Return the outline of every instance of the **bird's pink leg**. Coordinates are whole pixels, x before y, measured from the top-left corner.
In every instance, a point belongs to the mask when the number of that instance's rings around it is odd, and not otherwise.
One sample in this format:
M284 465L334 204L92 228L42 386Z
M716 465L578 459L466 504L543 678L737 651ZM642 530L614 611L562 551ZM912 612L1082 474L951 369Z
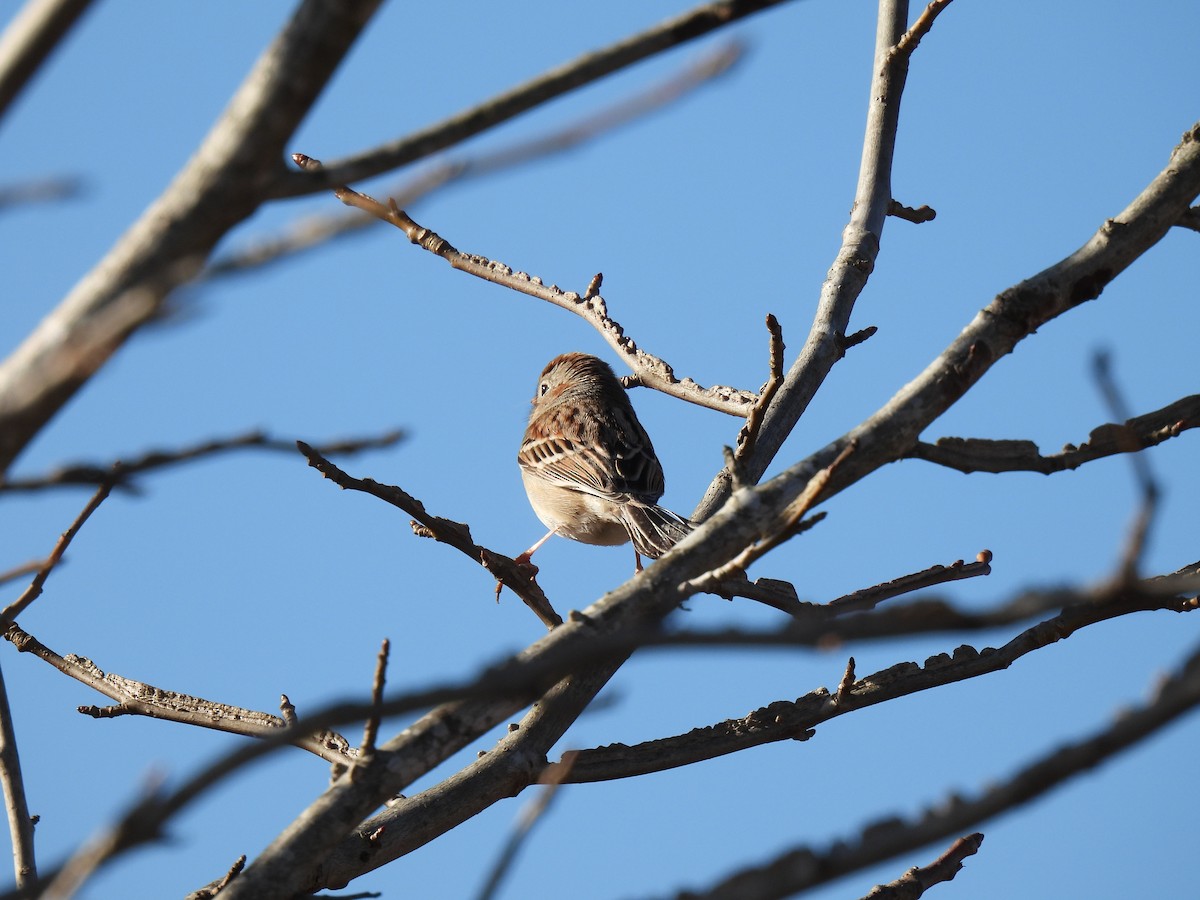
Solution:
M555 535L556 531L552 529L532 546L513 560L518 565L532 565L531 560L532 555L551 537Z

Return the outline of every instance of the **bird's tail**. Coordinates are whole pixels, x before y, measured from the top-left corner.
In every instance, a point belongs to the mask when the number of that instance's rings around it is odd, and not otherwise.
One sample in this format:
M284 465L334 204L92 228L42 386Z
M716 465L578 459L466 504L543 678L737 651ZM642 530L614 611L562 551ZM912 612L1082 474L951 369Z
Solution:
M646 505L634 501L623 505L622 512L623 521L632 541L636 552L651 559L658 559L693 530L695 524L659 505Z

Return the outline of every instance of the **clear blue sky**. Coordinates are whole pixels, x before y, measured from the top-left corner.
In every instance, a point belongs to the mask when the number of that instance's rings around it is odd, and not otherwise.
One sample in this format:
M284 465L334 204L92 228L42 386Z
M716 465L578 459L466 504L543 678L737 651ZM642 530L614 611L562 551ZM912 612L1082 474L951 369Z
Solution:
M578 291L600 270L610 311L642 345L694 379L758 389L766 374L765 312L779 316L792 352L800 346L854 194L874 33L874 4L810 0L760 15L715 38L744 40L748 57L721 83L569 155L445 191L409 210L455 244ZM346 462L348 472L403 486L438 514L469 522L478 542L514 555L542 534L521 487L514 457L537 374L551 356L573 348L612 357L583 320L453 271L384 227L188 298L179 319L135 338L60 414L17 464L28 475L68 460L105 460L256 427L312 441L406 427L403 445ZM297 456L242 453L147 477L144 497L115 496L96 514L21 625L55 650L89 656L103 669L179 691L271 712L285 691L301 710L365 694L381 637L392 639L391 686L402 689L464 676L539 637L543 628L509 593L496 606L486 574L450 549L414 538L397 510L326 483ZM927 226L889 220L878 264L852 322L880 332L839 364L779 459L791 463L856 424L923 368L996 293L1071 252L1160 172L1181 133L1200 116L1195 66L1200 4L1026 1L952 4L915 55L904 99L894 183L898 200L938 210ZM845 717L821 727L810 742L781 744L644 779L566 788L523 855L504 896L606 898L668 894L804 843L853 837L871 818L912 814L956 791L971 795L1042 753L1101 727L1190 651L1200 620L1160 613L1095 626L1001 673ZM81 199L8 212L0 220L0 343L6 354L101 257L189 157L292 4L99 3L0 125L3 182L74 173L87 182ZM1116 457L1061 475L963 475L914 461L890 466L828 504L829 519L751 572L793 580L803 597L819 600L991 548L995 573L945 592L981 610L1028 586L1095 582L1113 570L1137 501L1127 460ZM688 6L643 3L386 6L292 142L291 149L330 159L394 138ZM984 826L984 848L938 897L1129 897L1151 878L1154 896L1184 897L1195 887L1195 716L1037 802ZM1032 439L1051 453L1109 419L1088 372L1093 351L1108 347L1134 413L1150 411L1197 390L1199 235L1177 229L1092 302L1042 329L926 434ZM155 772L177 779L244 739L138 718L94 722L74 709L104 699L7 645L0 649L45 867L108 822ZM612 705L579 721L562 748L667 736L836 683L851 652L861 674L969 644L1000 645L1014 630L811 651L674 651L641 654L611 683ZM241 852L253 856L325 787L327 766L295 750L275 756L201 802L172 826L172 840L123 859L86 889L87 898L180 896L219 875ZM525 797L500 804L431 846L353 884L388 896L470 897L482 881ZM700 498L739 422L644 390L632 396L667 471L666 504L686 514ZM1190 433L1147 454L1166 491L1146 570L1168 572L1200 557L1198 438ZM553 541L540 551L541 583L560 611L583 607L630 575L630 552ZM661 78L705 49L696 43L570 96L470 143L467 153L543 132ZM86 499L85 491L0 499L0 568L46 553ZM775 611L702 596L674 621L693 627L778 625ZM269 206L228 239L230 248L304 215L340 209L332 195ZM851 898L941 853L939 845L846 879L808 896ZM438 779L496 739L492 734L432 775Z

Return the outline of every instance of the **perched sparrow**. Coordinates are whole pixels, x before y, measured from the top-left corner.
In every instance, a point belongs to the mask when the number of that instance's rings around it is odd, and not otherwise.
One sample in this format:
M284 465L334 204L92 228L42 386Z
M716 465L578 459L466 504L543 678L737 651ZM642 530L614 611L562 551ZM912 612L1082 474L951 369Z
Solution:
M593 545L619 545L633 540L637 570L641 570L641 555L657 560L692 529L691 522L656 504L665 490L663 472L652 445L618 379L607 364L594 356L573 352L557 356L542 371L518 457L523 482L533 510L551 531L517 559L527 563L534 552L554 534Z

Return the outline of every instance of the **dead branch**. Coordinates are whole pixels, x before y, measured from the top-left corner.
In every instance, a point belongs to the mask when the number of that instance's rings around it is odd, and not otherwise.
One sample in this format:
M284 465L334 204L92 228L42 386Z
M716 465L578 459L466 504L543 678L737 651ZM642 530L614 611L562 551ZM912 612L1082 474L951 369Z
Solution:
M266 713L224 704L161 688L103 670L88 658L70 654L62 657L16 625L9 625L3 636L21 652L28 652L65 674L115 701L117 705L108 707L80 706L78 712L98 719L115 718L125 715L138 715L256 738L275 737L287 724L284 719ZM309 733L299 738L296 745L332 763L339 764L354 763L356 752L345 738L333 732Z
M923 667L913 662L901 663L858 680L835 703L826 688L820 688L794 702L777 701L741 719L722 722L681 735L625 746L580 751L567 780L585 782L623 778L679 767L774 741L810 739L815 727L844 713L924 690L1004 670L1021 657L1069 636L1081 628L1135 612L1162 610L1189 612L1200 606L1195 598L1161 593L1161 585L1152 581L1123 590L1106 587L1094 592L1089 602L1066 608L1061 613L1022 632L1000 648L979 650L963 645L951 655L943 654L929 658Z
M549 628L560 626L563 622L529 572L529 566L521 567L512 559L474 543L468 525L429 514L422 503L396 486L383 485L370 479L358 479L347 474L305 443L298 440L297 445L312 467L341 488L364 492L392 504L412 516L416 521L411 523L415 534L448 544L477 562L517 595L539 618Z
M657 85L546 134L471 156L459 156L439 161L417 175L382 191L404 209L439 189L566 152L678 100L729 71L745 52L740 44L731 41L702 56ZM310 216L297 221L275 236L260 238L215 260L195 280L199 283L265 266L347 235L360 232L375 222L375 216L356 210L350 213Z
M978 832L958 839L933 863L924 867L913 867L903 876L885 885L877 885L862 900L917 900L930 886L951 881L962 868L964 858L976 854L985 836Z
M1046 474L1075 469L1087 462L1122 453L1135 453L1163 442L1200 425L1200 395L1189 395L1161 409L1127 420L1122 424L1104 424L1092 430L1087 440L1078 446L1069 443L1058 454L1042 455L1034 442L1023 440L995 440L971 438L945 437L932 444L917 442L908 455L967 473L980 472L996 473L1022 471L1031 471Z
M1156 514L1160 492L1147 457L1139 452L1128 456L1141 497L1141 503L1119 564L1117 578L1132 581L1137 580L1137 570L1144 553L1150 529ZM1127 404L1111 370L1111 360L1107 352L1097 352L1093 360L1093 371L1098 388L1112 416L1117 419L1129 420Z
M690 378L678 379L672 367L663 360L640 349L634 340L626 335L622 326L609 316L604 298L597 294L583 296L573 291L563 291L556 285L546 286L540 277L513 270L503 263L480 256L461 252L438 234L419 225L394 203L384 204L367 195L343 185L333 190L338 199L402 230L412 243L443 259L454 268L482 279L546 301L582 317L593 326L633 371L635 375L622 379L626 387L637 385L650 387L680 399L732 415L744 416L757 396L749 392L719 385L704 389ZM318 172L323 166L319 160L298 153L291 156L299 168Z
M213 439L180 448L151 450L129 460L104 464L80 462L64 465L43 475L12 479L0 477L0 492L28 492L60 487L109 483L127 490L137 490L135 476L167 467L233 451L255 449L293 454L296 446L295 440L274 437L265 432L256 430L239 435ZM336 440L317 445L317 452L326 456L347 455L394 446L406 437L405 432L396 429L377 435Z
M114 483L108 481L101 485L80 513L56 543L50 555L34 577L30 584L17 600L7 606L0 614L0 632L8 627L42 593L45 582L62 557L69 545L92 514L110 494Z
M478 896L478 900L491 900L496 894L505 876L513 865L522 847L528 840L533 828L547 813L562 784L561 778L545 783L535 799L523 808L513 829ZM563 754L564 772L569 770L573 750Z
M263 184L282 167L282 149L378 6L379 0L342 4L301 0L289 23L264 52L198 150L162 194L95 267L0 366L0 471L4 471L41 428L138 329L155 318L172 291L195 275L214 246L234 226L251 215L263 201Z
M311 194L380 175L450 147L548 101L664 51L727 26L750 15L781 4L785 0L719 0L701 6L599 50L592 51L452 117L386 145L340 160L331 161L324 171L279 172L270 195L276 198Z
M1200 653L1195 653L1168 679L1161 684L1147 703L1133 710L1125 710L1107 726L1078 742L1054 749L971 799L955 795L928 808L910 821L894 816L866 826L858 836L833 842L826 849L796 848L760 865L742 870L703 891L691 891L678 895L677 900L749 900L793 894L973 828L994 817L1022 805L1106 761L1200 705Z
M37 883L38 876L34 843L34 819L30 815L26 797L13 719L3 676L0 672L0 786L2 786L11 842L16 887L20 890L33 888Z
M0 116L1 118L28 81L90 6L92 0L35 0L24 5L0 36Z

